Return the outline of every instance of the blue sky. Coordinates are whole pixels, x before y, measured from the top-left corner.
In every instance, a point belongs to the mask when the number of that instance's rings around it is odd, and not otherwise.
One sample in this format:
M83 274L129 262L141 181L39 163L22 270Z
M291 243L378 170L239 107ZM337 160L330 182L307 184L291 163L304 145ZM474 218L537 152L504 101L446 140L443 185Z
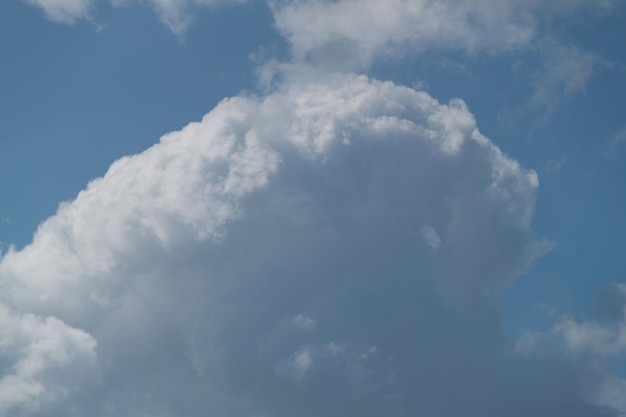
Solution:
M626 309L626 225L622 213L626 211L626 38L624 1L356 0L319 1L105 0L10 0L0 4L1 54L0 222L3 342L1 350L0 415L93 416L346 416L481 415L626 416Z

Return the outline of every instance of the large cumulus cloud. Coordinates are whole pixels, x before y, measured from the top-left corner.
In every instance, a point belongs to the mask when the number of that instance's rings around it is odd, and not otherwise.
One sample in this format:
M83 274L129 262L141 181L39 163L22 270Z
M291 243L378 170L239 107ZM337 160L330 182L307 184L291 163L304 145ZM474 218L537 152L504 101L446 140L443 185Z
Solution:
M356 75L333 75L320 80L288 81L268 97L235 97L223 101L200 121L163 137L160 142L144 152L120 160L39 227L31 244L20 250L12 249L0 260L3 328L15 329L2 335L0 359L8 371L0 382L0 395L25 386L2 410L5 415L292 416L534 415L593 416L614 414L582 400L581 370L560 354L520 355L501 331L501 314L490 296L509 284L551 245L535 239L530 228L538 179L534 172L522 168L479 133L474 118L460 99L442 105L425 93Z

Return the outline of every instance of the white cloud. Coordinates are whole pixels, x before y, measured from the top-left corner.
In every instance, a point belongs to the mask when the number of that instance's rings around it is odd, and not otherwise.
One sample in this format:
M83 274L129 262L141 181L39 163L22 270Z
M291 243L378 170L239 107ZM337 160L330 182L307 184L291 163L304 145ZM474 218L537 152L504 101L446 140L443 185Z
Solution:
M150 0L152 3L162 23L166 25L170 30L176 34L182 34L187 29L191 22L191 15L189 11L189 2L186 0Z
M251 0L109 0L107 1L115 7L125 7L135 3L150 3L157 13L161 22L177 35L183 35L193 21L193 16L199 7L217 7L227 5L234 5L246 3ZM99 4L107 0L22 0L27 3L42 9L48 19L57 23L72 24L81 19L89 19L91 11Z
M582 363L593 364L587 370L586 382L582 388L583 395L592 403L615 410L615 415L622 416L626 415L626 404L624 400L626 392L626 381L620 378L613 361L619 362L626 350L626 285L611 283L602 285L596 292L591 319L576 319L566 316L558 317L552 329L546 332L525 331L516 343L515 350L525 356L544 355L548 352L558 351L572 358L576 358Z
M438 249L441 244L441 240L438 234L435 229L425 224L419 231L422 238L427 245L434 251Z
M153 256L190 239L220 241L225 235L227 225L242 216L242 198L266 186L277 170L281 159L274 145L291 143L308 158L324 160L345 147L344 138L364 135L375 143L389 136L417 137L447 164L465 155L472 164L484 164L489 175L480 178L483 188L446 196L447 211L452 215L450 223L441 225L454 240L470 238L489 229L467 229L465 216L480 215L467 210L465 198L478 199L470 206L480 210L495 207L502 211L503 228L518 234L523 244L532 213L537 182L535 173L524 171L477 132L472 116L460 100L443 107L425 94L386 83L371 83L366 78L349 76L345 85L343 77L337 77L327 85L295 85L258 103L242 97L226 100L200 123L191 124L183 130L164 137L159 144L140 154L124 158L114 163L103 178L95 180L72 202L61 206L58 213L40 226L33 243L20 252L9 250L0 266L3 276L17 278L11 296L22 305L52 309L60 315L81 312L83 300L89 299L108 307L115 292L127 284L117 276L130 265L143 269ZM75 301L64 298L66 287L81 296ZM470 262L491 262L477 252ZM426 165L434 170L435 159Z
M12 312L4 305L0 305L0 325L2 332L0 339L0 355L3 365L3 374L0 380L0 415L15 415L19 412L37 412L39 408L48 405L52 402L62 400L68 392L78 390L82 382L93 376L96 342L91 336L80 330L71 327L53 317L42 318L31 314L23 314ZM63 373L58 373L58 368L66 369Z
M615 283L603 285L597 290L592 311L594 316L588 320L577 320L567 317L561 318L554 327L552 331L561 341L567 351L577 354L592 355L596 357L614 357L626 352L626 285Z
M216 120L216 113L209 114L203 122L189 125L185 130L162 138L161 143L138 155L123 158L112 165L105 176L92 182L71 204L63 204L56 215L41 224L32 244L19 252L9 250L0 266L2 276L20 277L11 296L23 305L40 305L60 311L79 313L87 300L109 300L117 287L127 285L118 276L129 264L143 266L162 249L174 247L187 239L220 241L225 232L225 226L241 215L240 201L243 197L265 186L278 167L279 156L259 141L256 132L246 127L246 108L254 105L250 102L238 98L222 103L221 109L232 109L224 119ZM70 287L77 300L67 300L64 290Z
M620 417L626 416L626 380L617 378L613 378L605 381L598 387L594 391L589 394L591 400L598 404L607 406L618 410L622 410Z
M415 52L438 47L457 49L473 52L487 49L504 50L526 45L532 37L534 32L532 19L511 1L500 2L470 1L460 2L417 0L391 0L383 3L375 0L342 0L337 2L314 1L273 2L273 9L277 27L291 44L296 60L310 59L327 64L334 61L341 61L350 66L368 65L375 57L408 49Z
M92 0L23 0L27 3L42 9L48 18L54 22L59 23L72 24L77 20L87 18L94 4Z
M283 375L296 379L301 379L311 367L313 363L313 356L314 354L311 347L304 347L295 352L288 358L279 364L276 370L277 373Z
M583 13L587 16L607 14L620 2L611 0L598 2L590 0L566 1L518 0L468 0L462 1L440 0L390 0L383 2L375 0L347 0L331 1L301 0L285 1L275 0L270 2L278 30L291 43L294 60L336 69L351 69L367 67L374 60L406 55L414 55L430 49L459 50L471 54L479 52L502 52L530 47L539 33L543 37L543 21ZM577 61L570 60L567 64L560 63L562 75L567 76L566 88L578 88L584 76L584 68L562 68Z
M345 416L479 415L520 417L529 415L596 416L613 414L587 403L579 391L587 370L563 354L541 357L527 354L540 345L530 338L513 350L502 330L501 316L490 295L512 283L537 258L552 248L551 242L535 240L531 228L538 177L504 154L479 132L472 114L460 98L443 105L425 93L356 75L334 75L302 70L308 64L346 68L364 67L379 57L444 47L468 52L501 51L528 46L536 34L538 9L560 14L592 2L490 1L387 1L311 1L272 1L277 27L291 44L296 64L277 64L283 80L267 97L235 97L223 101L200 121L166 136L149 150L116 161L109 170L40 226L31 244L21 250L10 249L0 260L0 295L7 332L0 347L0 363L10 370L0 382L0 402L7 411L43 416L194 415ZM595 56L570 46L553 50L536 89L566 94L582 91L598 62ZM554 330L571 349L609 355L622 350L622 335L608 327L564 320ZM185 32L197 7L230 3L205 0L150 0L164 23L177 35ZM37 1L56 21L68 23L88 16L88 8L68 9L71 2ZM426 246L415 240L415 225L419 225ZM55 19L48 11L56 3L63 12ZM550 105L536 92L540 105ZM600 3L607 11L613 2Z
M319 373L328 372L328 368L336 369L341 368L343 372L349 375L348 379L352 379L352 383L361 383L369 361L373 361L379 350L374 346L367 347L352 345L339 345L332 342L315 345L306 345L299 348L287 358L280 362L276 369L276 373L281 377L303 382L304 378L312 377L312 374ZM385 377L378 383L385 383Z
M295 415L308 406L324 415L345 415L346 410L364 414L454 413L457 406L441 400L446 392L427 388L450 384L443 376L453 374L453 387L479 399L507 389L496 403L503 410L514 410L507 399L521 388L509 390L492 377L478 377L471 364L493 367L497 358L479 353L501 348L498 316L482 296L509 284L539 252L529 228L538 181L535 173L521 168L478 132L473 118L461 100L443 106L423 92L358 76L334 76L316 81L286 83L275 93L262 99L237 97L225 100L204 119L166 137L143 153L123 158L40 226L32 243L20 251L10 250L0 263L4 302L13 316L19 311L46 318L60 329L82 328L75 350L88 358L97 342L98 380L85 385L86 394L57 398L57 410L72 402L76 415L181 414L180 402L188 404L188 413ZM433 257L430 248L418 244L410 230L416 224L429 224L445 242ZM31 396L68 383L51 376L23 391ZM25 349L0 353L0 360L14 364L29 363L31 353ZM554 399L585 409L573 385ZM60 376L72 367L69 354L54 360ZM490 415L480 399L471 407L480 415ZM320 401L329 394L346 398L341 403ZM286 374L297 377L300 385L287 384ZM45 325L33 333L45 335Z
M312 318L300 314L295 316L291 319L293 324L298 327L304 329L311 329L315 327L316 323Z
M148 0L154 7L162 23L166 25L172 32L178 35L183 35L185 31L189 28L193 20L193 16L199 7L215 7L227 5L240 4L248 2L250 0Z
M383 3L376 0L266 0L273 13L276 27L291 45L294 59L327 67L350 69L366 67L376 58L387 58L391 56L418 53L428 49L442 48L474 53L483 51L498 52L527 47L537 34L537 20L581 14L589 16L609 14L621 0L560 0L556 1L534 0L465 0L460 2L449 0L388 0ZM194 16L201 8L243 4L253 0L107 0L111 5L122 7L137 3L152 5L162 23L178 36L183 36L194 20ZM50 20L59 23L73 23L79 19L91 18L90 11L105 0L22 0L42 9Z
M616 355L622 353L626 348L626 323L608 325L593 321L586 321L578 322L571 319L564 319L554 327L554 332L562 338L565 343L568 350L581 353L590 353L601 356L608 355Z

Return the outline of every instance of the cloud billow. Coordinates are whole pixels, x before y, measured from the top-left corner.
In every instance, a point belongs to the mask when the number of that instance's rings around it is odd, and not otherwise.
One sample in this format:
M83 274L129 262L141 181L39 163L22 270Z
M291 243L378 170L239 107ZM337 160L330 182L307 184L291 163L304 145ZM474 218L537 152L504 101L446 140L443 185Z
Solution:
M459 99L444 105L422 92L357 75L332 75L321 81L288 81L267 97L235 97L223 101L200 121L163 137L160 142L142 153L117 160L102 178L97 179L40 226L31 244L20 250L11 249L0 261L5 325L18 330L4 336L0 361L17 365L0 380L0 398L14 381L34 387L3 410L6 415L75 416L151 415L156 416L315 416L510 415L591 416L614 415L583 401L573 366L559 355L520 355L501 331L501 316L490 295L509 284L551 245L534 239L530 226L538 181L535 172L523 169L478 132L473 116ZM51 325L65 337L40 349ZM38 366L22 373L20 366L35 361Z

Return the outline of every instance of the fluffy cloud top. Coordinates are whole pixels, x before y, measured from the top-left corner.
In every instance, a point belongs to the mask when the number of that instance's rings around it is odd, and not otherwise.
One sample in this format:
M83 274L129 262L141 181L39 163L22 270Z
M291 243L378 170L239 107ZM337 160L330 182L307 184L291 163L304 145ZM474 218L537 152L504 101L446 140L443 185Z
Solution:
M161 416L240 415L303 416L526 415L600 416L613 414L584 402L571 366L561 356L531 357L514 354L501 330L499 314L488 294L507 285L550 245L535 241L530 228L538 179L535 173L523 169L478 132L473 116L459 99L443 106L425 93L360 76L327 76L323 82L289 83L265 98L239 97L224 100L200 122L168 135L144 153L123 158L40 226L31 244L21 250L11 249L0 261L4 328L16 329L3 335L0 359L14 370L0 381L0 395L10 395L13 402L3 403L5 415L72 416L156 415Z
M56 401L63 397L68 390L75 390L79 383L93 376L92 372L94 365L96 341L89 335L79 330L72 328L54 317L41 318L31 314L24 314L13 312L4 305L0 305L0 323L2 327L2 335L0 339L0 354L4 370L0 383L0 415L13 415L19 411L29 414L37 412L40 406L48 401Z

